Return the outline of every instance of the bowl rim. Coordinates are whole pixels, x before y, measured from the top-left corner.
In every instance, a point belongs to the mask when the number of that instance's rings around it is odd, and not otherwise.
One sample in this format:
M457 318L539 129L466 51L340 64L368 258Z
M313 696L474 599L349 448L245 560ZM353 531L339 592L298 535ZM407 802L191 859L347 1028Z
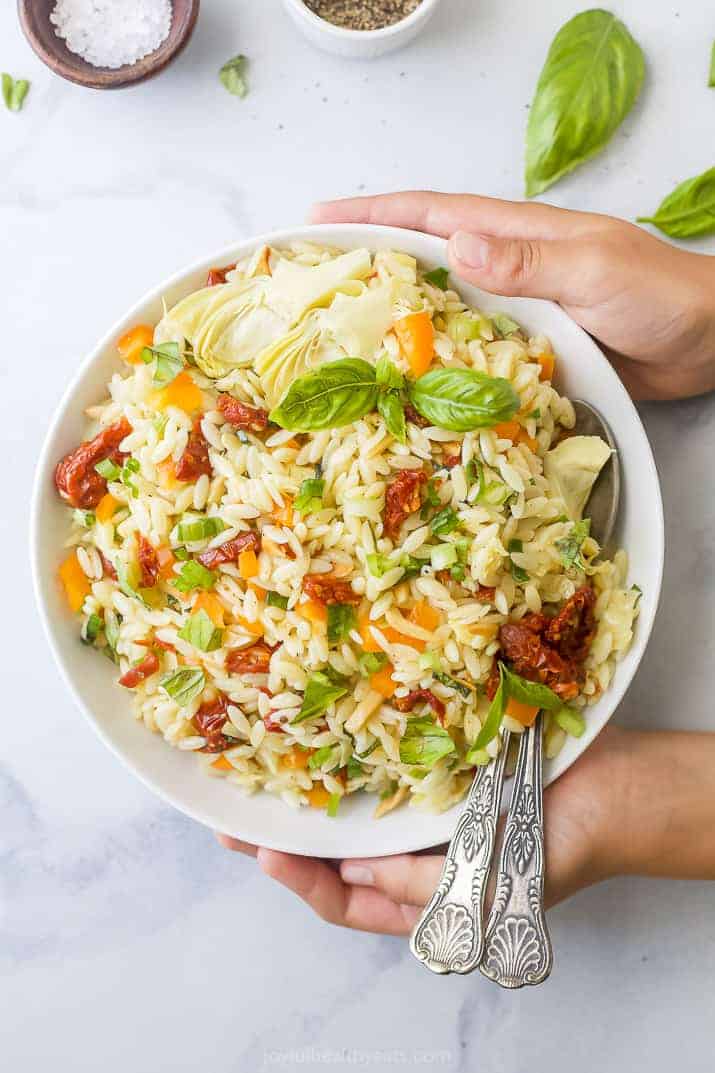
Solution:
M393 24L371 30L361 30L339 26L318 15L309 8L303 0L283 0L292 10L318 31L339 40L355 42L381 41L400 34L418 23L442 1L440 0L422 0L414 11Z
M366 248L371 248L378 236L397 249L406 236L424 247L424 253L415 255L422 261L436 260L446 264L446 240L422 232L380 225L343 223L339 224L309 224L267 232L230 243L176 271L159 284L151 288L127 309L83 358L71 376L50 420L36 465L30 504L29 553L34 595L45 635L66 687L93 730L129 772L160 799L213 831L218 825L207 809L185 802L178 793L169 791L136 765L131 756L113 742L76 683L57 643L45 586L49 588L42 559L40 520L43 497L55 468L54 441L68 414L71 398L88 373L128 323L149 304L192 275L207 269L211 265L229 263L262 245L282 246L294 241L320 241L340 248L345 242L345 231L364 233ZM588 723L577 754L570 758L562 752L551 762L544 778L544 787L554 782L584 753L613 716L640 667L652 631L661 596L665 548L664 517L661 488L652 449L636 407L614 370L612 382L641 436L656 497L654 507L657 520L655 577L658 584L648 613L639 615L635 645L640 651L632 670L610 684L607 693L610 709L599 725ZM349 844L340 856L378 856L424 850L450 840L453 826L446 821L463 806L465 798L437 817L444 821L444 832L439 838L419 832L420 824L415 822L411 838L391 838L383 826L383 840L389 847L378 851L368 848L375 822L356 840L359 846L353 853ZM250 838L237 829L225 832L266 847L298 855L337 856L324 849L300 848L271 831L249 832ZM594 340L555 303L547 300L534 300L553 309L581 336L583 345L612 368ZM502 801L502 812L507 811L508 793ZM335 839L328 835L324 841L333 847ZM235 792L246 802L238 787ZM244 827L252 827L249 817Z

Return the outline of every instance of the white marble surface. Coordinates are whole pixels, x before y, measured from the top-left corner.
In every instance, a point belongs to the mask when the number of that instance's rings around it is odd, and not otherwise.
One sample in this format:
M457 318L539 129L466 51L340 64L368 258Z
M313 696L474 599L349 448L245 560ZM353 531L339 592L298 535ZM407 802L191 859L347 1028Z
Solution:
M92 93L53 78L27 49L8 0L0 12L0 67L34 83L22 115L0 112L0 265L2 302L2 454L8 493L0 522L4 591L3 747L0 762L0 1046L3 1067L16 1073L54 1070L158 1073L209 1068L219 1073L250 1073L275 1066L336 1070L358 1064L387 1069L408 1063L484 1073L584 1069L712 1071L713 890L709 885L622 880L583 894L551 914L557 967L549 985L531 993L503 994L478 977L435 979L413 964L404 942L329 929L247 861L219 850L210 833L153 799L102 747L66 696L34 614L26 552L28 495L35 458L54 405L77 360L123 309L153 283L184 263L236 237L301 220L313 198L418 185L519 197L525 110L552 32L577 8L567 0L446 0L427 33L408 50L372 63L349 63L316 53L298 37L275 0L205 0L194 40L178 62L153 83L111 94ZM712 727L713 547L713 399L641 408L663 478L669 552L661 612L645 663L618 716L626 725ZM711 165L715 93L704 88L714 16L694 0L615 2L647 51L650 76L641 102L605 155L549 192L553 202L632 216L653 209L674 183ZM252 57L251 96L242 102L223 93L215 74L223 60L240 50Z

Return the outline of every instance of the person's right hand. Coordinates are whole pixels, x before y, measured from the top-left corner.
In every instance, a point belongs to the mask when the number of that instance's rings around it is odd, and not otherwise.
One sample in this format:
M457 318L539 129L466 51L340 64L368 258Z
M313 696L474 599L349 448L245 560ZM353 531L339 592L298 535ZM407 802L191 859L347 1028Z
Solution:
M423 192L408 192L323 203L313 210L312 223L363 222L409 228L449 238L450 267L456 275L494 294L546 298L557 301L575 321L602 343L633 397L665 400L699 394L715 388L715 257L687 252L662 241L637 226L606 216L565 210L543 204L507 202L484 197Z

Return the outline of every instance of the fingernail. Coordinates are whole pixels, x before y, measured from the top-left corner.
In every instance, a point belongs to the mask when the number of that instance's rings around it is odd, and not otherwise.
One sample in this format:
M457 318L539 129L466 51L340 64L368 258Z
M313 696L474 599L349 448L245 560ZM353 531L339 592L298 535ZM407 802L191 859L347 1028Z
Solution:
M374 886L374 876L371 869L363 865L353 864L346 862L341 867L341 875L343 880L347 883L362 886Z
M460 231L454 235L452 241L454 250L458 260L473 268L480 268L486 266L488 255L488 243L483 237Z

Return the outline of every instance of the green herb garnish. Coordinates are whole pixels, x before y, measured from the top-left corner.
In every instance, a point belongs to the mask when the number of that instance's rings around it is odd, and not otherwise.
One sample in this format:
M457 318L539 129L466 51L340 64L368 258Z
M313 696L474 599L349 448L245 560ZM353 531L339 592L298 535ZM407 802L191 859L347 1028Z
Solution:
M159 683L161 688L182 708L187 707L201 692L205 688L206 680L203 670L199 668L183 668L164 676Z
M274 591L267 591L265 599L266 605L269 607L275 607L285 611L288 607L289 601L289 597L280 594Z
M323 508L323 497L325 486L325 480L318 478L309 478L304 480L301 484L299 492L294 501L294 509L302 514L309 514Z
M430 529L432 533L438 536L446 536L459 526L459 518L455 510L452 507L448 506L438 512L431 520L430 525Z
M95 464L94 469L99 475L109 482L115 481L121 476L121 468L109 458L106 458Z
M330 757L336 748L336 745L328 745L317 749L311 756L308 762L309 769L314 770L322 767L322 766Z
M166 342L156 346L150 346L144 347L141 353L141 359L145 364L155 360L155 366L152 379L155 386L164 387L173 381L186 365L185 359L177 342Z
M425 274L424 279L433 285L444 291L448 288L449 274L447 269L443 267L438 267Z
M85 528L92 528L96 521L95 512L76 509L72 512L73 521L77 524Z
M555 542L562 565L567 569L574 567L584 571L585 565L581 556L581 549L584 542L589 537L591 520L587 518L575 523L567 536Z
M2 92L4 102L8 110L15 112L19 112L22 108L24 102L30 88L30 81L23 79L16 80L8 73L2 73Z
M436 483L434 479L430 477L424 490L420 516L422 520L426 520L433 509L441 505Z
M388 658L384 652L363 652L358 659L361 674L366 677L369 677L383 668L388 662Z
M202 607L200 610L190 615L182 629L178 632L178 636L200 650L206 652L211 652L221 647L223 636L223 631L215 626L212 620Z
M328 428L332 429L353 423L375 409L378 394L375 367L360 358L347 358L325 364L293 382L278 407L271 412L270 420L281 427L296 431L308 432Z
M102 620L97 614L93 613L89 617L83 626L80 633L80 638L84 644L91 645L96 641L102 627Z
M248 62L246 55L239 54L227 61L221 68L219 72L219 78L222 84L229 93L240 98L245 98L248 93L248 87L245 76L246 67Z
M346 695L348 691L346 687L332 682L327 673L323 672L314 672L309 678L307 682L302 705L298 713L292 721L294 725L325 712L332 703Z
M460 432L492 427L496 424L510 419L520 407L520 399L510 382L502 378L495 378L473 369L448 368L438 368L427 372L408 386L408 393L410 401L419 414L433 425L448 430Z
M209 517L188 518L177 525L177 538L179 542L194 543L211 539L226 529L226 524L218 517L213 516Z
M437 761L450 754L456 752L456 747L448 732L427 716L408 719L399 747L400 760L403 763L431 769Z
M466 699L472 698L478 690L475 685L469 684L439 671L434 671L434 678L442 684L451 689L457 692Z
M347 604L332 604L327 607L327 639L329 644L335 644L347 638L350 633L356 626L356 616L354 606Z
M195 560L189 560L184 563L179 574L172 579L172 585L181 592L189 592L195 589L210 590L215 586L216 574Z

